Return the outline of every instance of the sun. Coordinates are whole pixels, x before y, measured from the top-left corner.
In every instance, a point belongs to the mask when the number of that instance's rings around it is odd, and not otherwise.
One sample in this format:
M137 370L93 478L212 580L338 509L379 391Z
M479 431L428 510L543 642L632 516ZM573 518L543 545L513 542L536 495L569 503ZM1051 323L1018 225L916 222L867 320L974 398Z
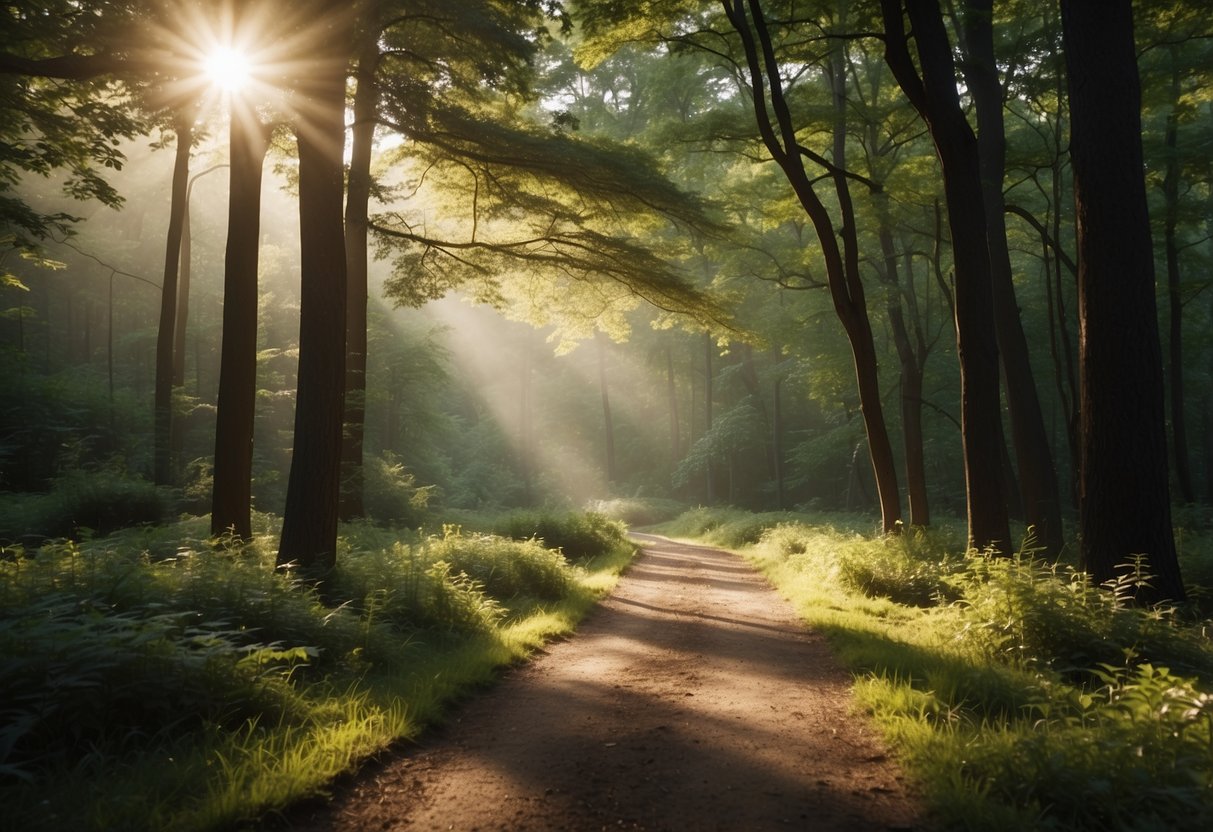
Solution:
M218 47L207 56L204 63L205 72L218 89L226 93L237 93L247 86L251 79L251 62L246 54L230 47Z

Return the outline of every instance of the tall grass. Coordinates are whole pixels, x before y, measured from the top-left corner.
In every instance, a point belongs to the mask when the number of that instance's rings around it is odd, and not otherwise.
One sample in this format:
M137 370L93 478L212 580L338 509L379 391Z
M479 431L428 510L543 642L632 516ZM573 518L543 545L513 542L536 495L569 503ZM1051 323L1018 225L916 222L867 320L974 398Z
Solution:
M1213 644L1199 607L1143 609L1130 604L1134 580L1149 580L1141 573L1097 589L1075 568L1043 562L1028 548L1007 559L965 551L958 529L950 528L885 537L865 532L850 518L748 516L733 510L699 509L664 527L673 533L727 544L743 550L795 604L806 621L826 632L857 678L858 702L875 716L927 798L938 826L950 829L1207 829L1213 821ZM1192 526L1183 532L1184 569L1197 597L1207 597L1198 581L1213 572L1213 537L1206 527Z
M268 534L246 544L204 538L199 520L167 528L132 530L107 539L49 544L34 553L8 548L0 562L0 796L5 828L29 830L90 829L200 830L230 827L313 792L363 758L440 717L445 704L557 633L567 632L626 564L633 550L616 538L578 566L534 541L521 542L447 529L442 536L390 538L390 532L361 524L347 529L331 590L345 602L329 606L275 567Z

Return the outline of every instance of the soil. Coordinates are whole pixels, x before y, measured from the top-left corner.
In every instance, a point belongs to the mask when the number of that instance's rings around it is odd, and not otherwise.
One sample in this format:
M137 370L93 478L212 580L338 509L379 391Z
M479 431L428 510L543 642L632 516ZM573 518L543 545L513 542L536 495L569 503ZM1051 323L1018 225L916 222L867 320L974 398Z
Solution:
M583 623L576 635L512 670L491 690L457 708L448 723L392 758L380 760L336 788L329 802L298 807L287 819L297 832L344 832L348 830L739 830L911 830L925 826L923 811L888 752L851 703L849 675L838 666L822 636L803 628L792 610L749 565L731 553L636 534L644 549L613 592Z

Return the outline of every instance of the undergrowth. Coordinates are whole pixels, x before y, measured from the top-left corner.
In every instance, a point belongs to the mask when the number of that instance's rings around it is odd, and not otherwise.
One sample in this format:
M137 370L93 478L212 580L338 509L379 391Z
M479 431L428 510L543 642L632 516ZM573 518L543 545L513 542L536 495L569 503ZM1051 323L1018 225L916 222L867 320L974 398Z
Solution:
M1213 822L1213 644L1200 606L1143 608L1131 604L1136 581L1150 579L1139 568L1115 584L1097 588L1072 567L1045 562L1027 545L1011 558L968 552L958 528L911 530L886 538L850 518L749 514L731 509L696 509L661 528L668 533L741 549L790 598L808 622L828 634L842 659L856 672L858 701L876 717L927 800L934 823L945 829L1204 830ZM1179 531L1184 572L1197 600L1209 597L1198 581L1213 573L1213 538L1206 523Z
M247 542L207 539L203 519L159 529L137 529L83 543L57 542L33 551L10 547L0 561L0 795L5 827L24 830L101 829L206 830L248 821L315 791L363 758L438 718L446 703L575 623L626 564L632 552L618 529L604 527L600 545L576 564L540 543L464 533L453 526L430 538L359 524L347 528L329 591L343 603L322 603L311 590L276 568L269 533ZM274 521L261 516L257 524L268 533Z

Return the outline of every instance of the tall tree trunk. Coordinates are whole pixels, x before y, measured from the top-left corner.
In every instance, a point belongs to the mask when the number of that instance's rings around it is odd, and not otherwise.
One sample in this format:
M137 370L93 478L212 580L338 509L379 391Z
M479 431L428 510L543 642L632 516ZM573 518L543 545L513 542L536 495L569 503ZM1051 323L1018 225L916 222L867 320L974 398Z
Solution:
M181 241L176 313L174 329L172 384L175 388L185 387L185 359L192 271L191 267L192 255L192 240L190 216L190 203L194 186L199 179L221 168L227 168L228 164L215 164L190 177L186 190Z
M370 171L374 133L378 108L375 75L380 55L375 30L362 33L356 73L357 85L354 98L354 114L345 219L345 246L347 269L345 408L341 462L342 473L340 516L347 521L364 515L363 449L365 429L368 279L368 218L371 183Z
M159 485L169 485L172 480L171 446L174 327L177 303L177 288L182 238L186 206L190 156L193 140L193 122L194 108L188 106L173 117L177 142L172 180L168 231L166 242L160 310L157 338L154 396L154 482Z
M1190 467L1185 406L1185 390L1183 360L1183 307L1177 237L1180 168L1177 145L1178 120L1181 86L1180 70L1176 53L1177 49L1173 44L1171 50L1171 111L1167 117L1165 133L1165 173L1163 183L1164 207L1164 247L1166 262L1169 314L1168 367L1172 438L1176 479L1183 503L1193 503L1195 499Z
M705 364L704 375L705 379L704 394L705 418L705 437L710 437L713 419L713 372L713 360L714 346L711 332L706 332L705 337ZM709 449L706 465L706 501L707 505L714 505L716 498L716 487L711 447Z
M986 244L986 221L976 138L961 109L952 53L937 0L905 0L922 75L910 56L900 0L880 0L885 31L886 60L903 91L922 116L931 133L941 164L952 242L955 277L954 305L961 378L962 440L964 454L969 547L1009 552L1009 519L999 470L1003 454L999 389L999 359L995 333L989 253Z
M901 299L901 284L896 252L887 211L880 209L878 234L884 262L884 278L888 285L888 311L889 321L899 359L901 394L900 398L910 524L916 527L924 527L930 524L929 500L927 491L922 412L925 345L921 356L916 350L904 317ZM907 274L906 281L912 283L913 275Z
M216 421L211 527L213 536L230 531L242 539L251 538L251 480L256 381L258 278L262 173L271 127L257 123L253 109L233 106L230 130L230 187L227 242L225 258L222 339Z
M813 160L830 172L842 215L841 227L837 229L805 168L804 157L809 151L800 144L784 92L772 40L759 3L754 0L721 0L727 17L742 39L757 125L765 147L781 168L816 231L822 251L832 302L850 343L871 464L879 496L883 530L894 533L900 526L901 514L895 464L880 397L877 354L867 313L866 298L859 272L859 257L853 210L842 154L845 125L838 124L842 117L836 116L833 164L813 153ZM835 77L841 75L842 67L834 67ZM836 115L840 105L835 95ZM840 249L839 231L844 242Z
M670 461L669 468L671 475L680 461L680 449L681 445L676 383L671 346L667 342L665 349L667 380L667 389L669 416L670 444Z
M995 333L1002 364L1025 523L1035 529L1036 538L1049 556L1056 556L1063 544L1060 497L1057 476L1015 294L1006 229L1003 192L1006 147L1002 86L999 80L993 45L993 0L966 0L965 28L968 60L965 66L965 78L977 111L978 145L994 306Z
M1061 0L1072 126L1070 147L1077 217L1079 353L1081 440L1080 511L1082 565L1099 584L1126 572L1126 565L1134 556L1145 555L1151 584L1137 590L1138 601L1185 600L1172 531L1164 405L1165 398L1154 286L1154 266L1143 171L1139 85L1130 0Z
M340 487L340 467L345 381L345 342L347 291L343 216L344 174L343 163L346 62L342 47L350 42L350 21L345 7L335 0L314 4L326 30L311 73L303 85L304 104L297 130L299 161L299 204L301 243L301 285L298 375L293 452L277 563L295 563L311 579L321 583L335 565Z
M615 442L606 371L606 354L605 337L600 333L596 333L598 373L604 422L605 452L605 463L607 490L609 495L617 478L615 451Z
M783 377L777 377L773 384L772 438L773 444L772 452L774 460L776 492L776 508L782 510L785 506L785 490L783 460L783 421L781 392Z
M530 344L526 343L523 347L522 363L520 376L519 451L520 462L523 484L523 504L528 507L535 504L534 472L535 472L533 428L532 391L533 365Z

